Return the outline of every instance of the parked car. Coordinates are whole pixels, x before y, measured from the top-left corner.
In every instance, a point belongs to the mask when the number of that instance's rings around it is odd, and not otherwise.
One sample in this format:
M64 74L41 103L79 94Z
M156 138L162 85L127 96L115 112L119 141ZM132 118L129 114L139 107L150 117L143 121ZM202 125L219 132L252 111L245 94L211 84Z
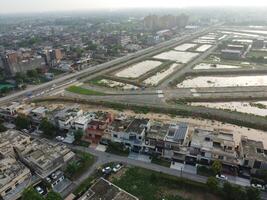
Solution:
M61 136L57 136L56 139L58 141L63 141L65 138Z
M43 193L44 195L44 190L39 186L35 188L38 193L42 195Z
M114 171L112 172L117 172L124 166L122 164L118 164L114 166L112 170Z
M111 167L108 166L108 167L103 168L102 171L104 174L110 174L112 171Z
M265 187L263 185L259 184L252 184L250 185L254 188L256 188L260 190L265 190Z
M46 181L49 183L51 183L51 179L48 177L46 177Z
M227 181L228 179L229 178L224 175L216 175L216 178L219 180L223 181Z

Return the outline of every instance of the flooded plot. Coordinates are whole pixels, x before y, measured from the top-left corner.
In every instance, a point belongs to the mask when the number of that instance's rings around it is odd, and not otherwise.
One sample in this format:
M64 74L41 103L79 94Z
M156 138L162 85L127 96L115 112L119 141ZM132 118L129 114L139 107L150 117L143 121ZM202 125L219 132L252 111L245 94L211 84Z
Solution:
M153 76L145 80L144 81L145 84L155 86L166 77L173 73L180 65L178 64L173 64L167 69L163 70L159 72Z
M179 63L187 63L194 58L199 55L198 53L186 52L180 52L171 50L171 51L166 52L159 54L153 57L157 59L168 60L175 61Z
M148 61L144 61L131 66L115 74L115 76L119 77L130 78L137 78L142 75L155 68L161 65L163 63L159 61L146 60Z
M126 90L129 89L137 89L138 87L136 86L124 83L111 80L105 79L103 79L98 82L101 84L103 84L109 87L114 88L121 88Z
M267 34L267 30L240 30L243 32L253 33L260 34L265 34L266 35Z
M254 34L243 33L239 32L229 31L221 31L221 33L226 34L232 34L237 37L244 36L242 37L247 37L256 38L260 37L260 35Z
M253 76L203 76L195 77L191 79L186 79L182 82L177 85L178 88L189 88L210 87L229 87L250 86L267 86L267 75L257 75Z
M174 49L178 51L185 51L189 49L197 46L197 44L190 43L187 43L180 45L175 48Z
M202 45L195 50L195 51L200 52L204 52L211 48L213 46L211 45L205 44L203 45Z
M194 43L203 44L215 44L215 40L211 40L203 39L198 38L198 39L193 40Z
M245 39L234 39L233 42L236 42L248 44L252 44L253 42L253 40Z
M224 35L219 38L218 39L219 41L224 39L229 35Z
M190 104L190 105L195 106L202 106L210 108L223 109L245 113L252 114L260 116L267 116L267 101L261 101L257 102L210 102L195 102Z
M205 69L236 69L241 68L241 66L229 65L217 64L201 63L197 65L192 69L198 70Z

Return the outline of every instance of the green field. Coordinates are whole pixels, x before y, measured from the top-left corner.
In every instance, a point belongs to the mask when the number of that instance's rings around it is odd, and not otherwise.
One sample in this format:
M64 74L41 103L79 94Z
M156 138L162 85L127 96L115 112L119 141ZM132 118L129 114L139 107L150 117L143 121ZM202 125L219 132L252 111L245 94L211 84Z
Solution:
M66 89L66 90L73 93L85 95L100 96L106 95L104 93L92 90L87 89L77 86L71 86Z
M12 89L15 87L13 85L9 84L0 84L0 90L5 89L3 88Z
M112 182L128 192L136 196L141 200L163 200L161 199L170 200L202 200L211 199L216 200L221 199L208 192L208 190L205 184L195 182L181 178L176 177L161 173L136 167L128 168L124 175L118 178L113 179Z

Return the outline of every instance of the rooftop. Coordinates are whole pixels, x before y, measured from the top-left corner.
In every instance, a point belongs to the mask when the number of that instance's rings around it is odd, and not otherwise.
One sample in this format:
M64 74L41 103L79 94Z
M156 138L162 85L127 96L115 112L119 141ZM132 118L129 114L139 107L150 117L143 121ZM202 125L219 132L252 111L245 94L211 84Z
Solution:
M147 133L147 137L149 138L161 140L165 140L164 139L169 129L170 125L171 124L165 124L158 122L152 122L150 129Z
M140 118L136 118L130 123L131 124L127 127L126 132L130 133L131 132L139 134L141 134L143 130L147 127L149 120L150 119L143 119L145 118L139 119Z
M256 141L248 139L249 138L242 137L241 139L241 143L243 151L243 154L245 158L258 160L259 161L263 161L267 162L267 150L264 149L264 146L262 141Z
M187 135L188 131L188 125L184 123L181 123L177 125L174 124L170 125L168 132L165 139L167 140L171 140L175 142L184 141Z

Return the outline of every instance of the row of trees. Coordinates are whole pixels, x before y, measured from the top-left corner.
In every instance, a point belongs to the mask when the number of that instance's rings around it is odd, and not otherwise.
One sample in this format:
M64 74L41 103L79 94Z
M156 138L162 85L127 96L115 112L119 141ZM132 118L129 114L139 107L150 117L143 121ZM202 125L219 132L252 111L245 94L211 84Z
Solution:
M209 177L206 184L211 192L220 194L225 200L259 200L261 199L260 192L257 188L247 187L245 189L240 186L230 184L229 182L226 182L221 186L220 182L213 176ZM213 174L221 174L222 169L222 165L220 161L216 160L217 161L214 161L211 167Z
M44 137L50 138L54 138L55 137L57 132L57 128L50 122L45 118L40 122L39 128L42 132ZM30 129L31 125L31 121L30 120L27 116L23 115L19 115L15 120L15 122L16 128L20 130L27 129L27 130Z

